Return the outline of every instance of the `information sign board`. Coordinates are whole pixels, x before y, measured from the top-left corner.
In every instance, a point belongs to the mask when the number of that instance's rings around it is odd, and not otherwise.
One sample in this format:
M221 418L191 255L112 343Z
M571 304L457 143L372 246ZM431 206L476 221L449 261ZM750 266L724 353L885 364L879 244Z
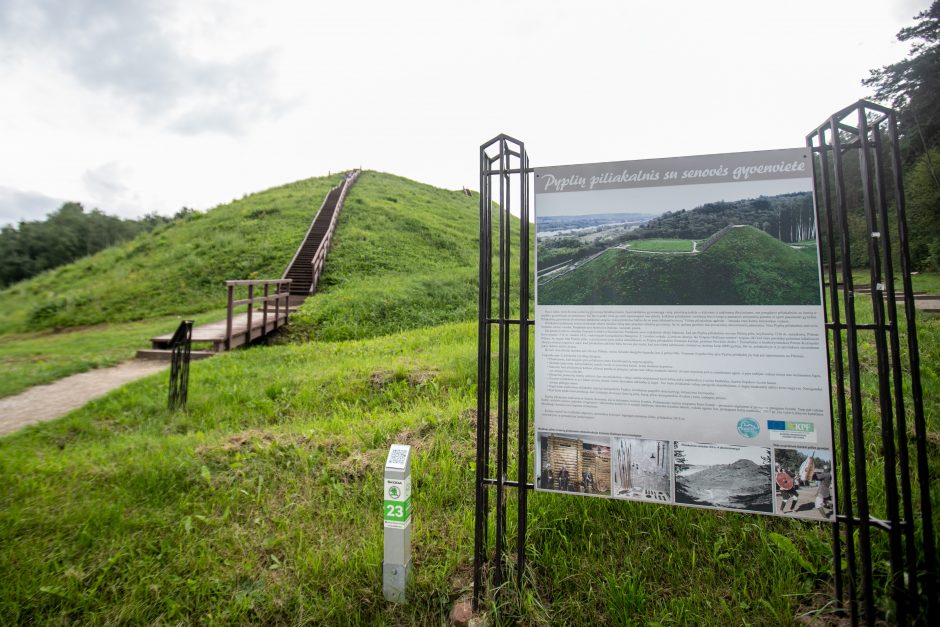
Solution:
M832 446L826 343L809 150L799 148L779 150L538 168L535 175L536 246L536 355L535 408L537 489L721 509L821 519L833 517Z

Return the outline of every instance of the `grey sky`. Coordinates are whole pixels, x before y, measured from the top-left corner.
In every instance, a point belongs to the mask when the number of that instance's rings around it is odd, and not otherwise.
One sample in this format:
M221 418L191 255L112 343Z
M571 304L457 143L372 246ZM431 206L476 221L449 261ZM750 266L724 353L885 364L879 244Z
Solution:
M526 141L534 165L596 162L755 150L800 145L806 132L832 112L868 94L860 83L869 70L903 58L907 48L894 37L928 1L833 0L825 2L756 3L752 1L641 3L600 0L582 2L515 0L315 3L275 0L3 0L0 4L0 75L5 91L0 103L0 186L12 191L67 199L120 214L173 213L184 205L204 209L271 186L360 165L448 188L477 187L477 147L502 131ZM0 212L6 219L39 218L37 207L7 193ZM839 37L804 38L810 28Z
M248 114L279 109L279 103L271 98L272 53L265 51L247 53L226 61L208 60L185 48L185 32L175 32L167 3L156 0L10 0L0 6L0 36L13 44L15 61L24 61L26 51L46 56L72 77L84 89L112 95L131 107L141 123L157 124L185 133L218 131L237 133L244 129Z
M38 219L60 207L64 201L38 193L13 189L0 185L0 226L15 223L30 216L35 216L31 219Z

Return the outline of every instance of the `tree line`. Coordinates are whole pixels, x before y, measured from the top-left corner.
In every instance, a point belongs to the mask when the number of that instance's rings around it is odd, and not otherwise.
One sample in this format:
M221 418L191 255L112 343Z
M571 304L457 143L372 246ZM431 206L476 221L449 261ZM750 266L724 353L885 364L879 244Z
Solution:
M783 242L789 243L814 239L816 235L812 198L810 192L796 192L774 196L762 196L757 198L707 203L693 209L667 212L651 220L629 234L629 239L665 238L672 239L705 239L728 225L747 224L764 231Z
M80 203L68 202L42 220L36 221L20 221L18 225L8 225L0 228L0 258L3 262L0 266L0 287L4 287L135 237L158 226L194 211L183 207L172 219L151 213L139 219L126 219L108 215L96 209L87 212Z
M900 31L896 39L911 46L906 59L871 71L869 78L862 81L863 85L874 89L874 98L889 105L897 111L901 147L905 168L904 179L910 251L914 268L920 270L940 270L940 0L934 0L929 8L915 16L915 24ZM863 215L854 220L860 223L857 230L864 234ZM853 246L863 252L867 248L863 239ZM854 248L852 265L863 265L868 261L856 259Z

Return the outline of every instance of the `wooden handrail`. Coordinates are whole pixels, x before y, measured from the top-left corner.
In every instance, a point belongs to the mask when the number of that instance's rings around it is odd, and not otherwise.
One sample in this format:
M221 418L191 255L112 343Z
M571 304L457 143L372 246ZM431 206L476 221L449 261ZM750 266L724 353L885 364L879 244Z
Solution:
M283 295L279 295L275 293L266 297L264 296L256 296L252 299L247 299L233 300L233 305L238 306L253 303L275 302L277 300L283 297Z
M357 179L360 172L359 170L354 170L346 175L341 185L341 191L334 208L329 225L319 246L315 254L311 260L312 272L312 277L310 289L310 294L313 294L317 287L320 275L322 271L326 256L331 246L332 236L333 235L340 211L350 188Z
M259 280L226 280L227 292L227 302L225 347L226 351L231 350L234 308L241 305L248 305L246 336L245 345L252 341L252 323L254 303L263 303L262 320L262 336L267 330L268 303L274 301L275 307L274 330L280 326L280 315L281 301L284 300L285 324L289 315L290 310L289 305L291 279L263 279ZM248 298L235 300L234 291L237 286L246 286L248 290ZM255 296L254 286L264 286L263 295ZM272 296L269 291L271 285L275 285L275 292Z
M318 210L316 211L308 229L301 241L301 245L298 247L290 261L286 266L284 274L281 278L285 278L301 252L311 233L317 220L327 203L332 192L338 186L334 186L324 197Z
M224 285L250 285L248 284L257 285L268 285L282 283L290 283L292 279L266 279L262 280L258 279L259 280L226 280Z

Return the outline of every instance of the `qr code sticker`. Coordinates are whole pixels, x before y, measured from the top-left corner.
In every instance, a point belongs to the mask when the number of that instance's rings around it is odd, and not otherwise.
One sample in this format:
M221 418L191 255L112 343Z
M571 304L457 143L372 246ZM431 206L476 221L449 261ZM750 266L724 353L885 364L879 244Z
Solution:
M386 466L403 467L405 464L408 452L408 447L393 446L390 451L387 459Z

